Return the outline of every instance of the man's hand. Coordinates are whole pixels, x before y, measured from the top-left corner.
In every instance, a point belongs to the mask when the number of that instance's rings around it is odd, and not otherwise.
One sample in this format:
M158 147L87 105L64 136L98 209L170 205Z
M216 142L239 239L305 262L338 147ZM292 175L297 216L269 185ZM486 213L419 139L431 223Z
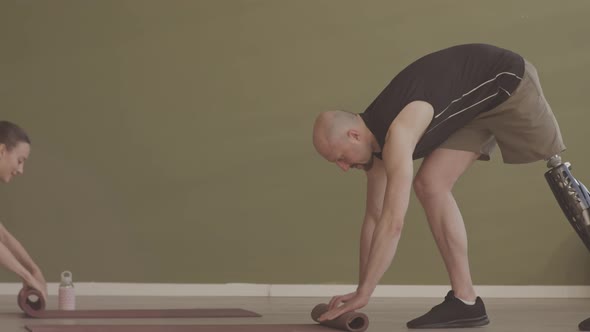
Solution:
M332 320L344 314L361 308L367 305L369 300L369 296L363 295L357 291L345 295L337 296L332 298L329 304L328 311L319 317L319 321ZM344 305L339 306L342 302Z

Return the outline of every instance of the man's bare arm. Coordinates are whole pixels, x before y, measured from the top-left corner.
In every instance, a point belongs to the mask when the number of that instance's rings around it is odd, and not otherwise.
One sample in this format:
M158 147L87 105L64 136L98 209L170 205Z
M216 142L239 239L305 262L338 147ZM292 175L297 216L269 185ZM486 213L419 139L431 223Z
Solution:
M383 153L383 158L387 179L387 183L381 216L374 230L371 248L364 278L357 291L363 296L370 297L379 281L392 262L396 251L408 206L413 176L413 162L412 155L418 141L432 120L433 110L430 104L418 100L407 105L396 118L390 128Z
M360 246L359 279L359 284L363 284L367 264L375 227L381 216L381 214L387 181L386 174L383 162L379 159L375 158L373 165L370 170L366 172L367 180L366 205L364 220L361 231Z

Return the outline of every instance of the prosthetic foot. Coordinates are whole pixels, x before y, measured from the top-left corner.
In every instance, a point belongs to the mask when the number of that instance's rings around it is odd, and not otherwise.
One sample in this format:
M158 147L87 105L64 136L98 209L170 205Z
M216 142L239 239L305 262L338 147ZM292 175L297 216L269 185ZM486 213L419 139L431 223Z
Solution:
M559 155L555 155L548 161L547 166L551 169L545 173L545 177L553 193L565 215L572 226L585 245L590 251L590 215L589 211L590 205L590 194L585 186L572 175L571 171L571 165L568 161L563 164Z

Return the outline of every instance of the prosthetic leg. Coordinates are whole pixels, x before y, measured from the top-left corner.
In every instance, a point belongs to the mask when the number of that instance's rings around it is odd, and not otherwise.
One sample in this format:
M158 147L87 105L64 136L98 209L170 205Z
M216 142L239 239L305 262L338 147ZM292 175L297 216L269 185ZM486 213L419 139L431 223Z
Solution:
M568 162L562 163L561 158L558 154L549 159L547 166L551 169L545 173L545 177L553 193L565 215L572 226L587 248L590 250L590 216L589 212L590 204L590 194L584 185L574 177L570 171L572 165ZM579 324L580 331L590 331L590 317Z
M566 217L578 235L590 251L590 215L589 211L590 205L590 194L584 185L574 177L570 171L572 165L568 162L562 163L560 155L555 155L548 161L547 166L551 169L545 173L545 177Z

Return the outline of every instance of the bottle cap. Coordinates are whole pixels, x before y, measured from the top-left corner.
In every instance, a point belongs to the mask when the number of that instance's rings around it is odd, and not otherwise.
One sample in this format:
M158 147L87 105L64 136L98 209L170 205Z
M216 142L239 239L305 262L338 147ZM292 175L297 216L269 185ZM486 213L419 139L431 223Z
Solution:
M73 283L72 282L72 273L69 271L65 271L61 273L61 282L67 284Z

